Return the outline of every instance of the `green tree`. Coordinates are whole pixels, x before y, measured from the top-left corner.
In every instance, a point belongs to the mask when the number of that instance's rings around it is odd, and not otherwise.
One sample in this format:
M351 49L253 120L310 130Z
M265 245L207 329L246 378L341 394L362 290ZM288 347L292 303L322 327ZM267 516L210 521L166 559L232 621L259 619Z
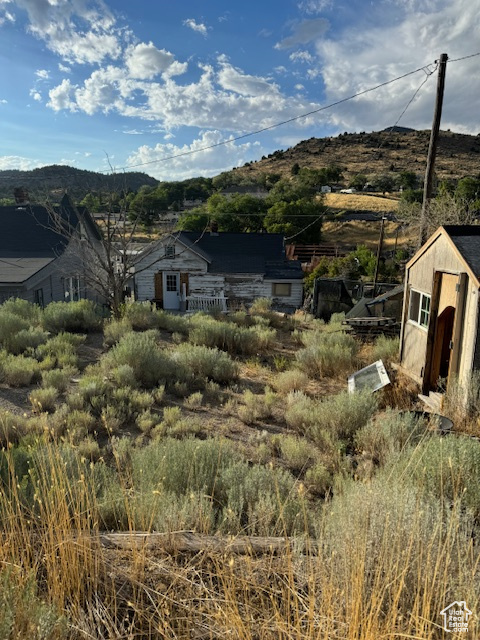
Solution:
M302 243L316 243L320 241L321 235L322 218L325 209L322 203L306 199L289 202L282 201L274 203L269 209L264 221L265 229L271 233L283 233L286 238L295 239L295 242Z
M398 184L404 189L414 190L418 187L419 181L417 176L414 172L410 171L402 171L398 177Z
M356 174L352 179L349 184L349 187L354 188L359 191L363 189L368 180L367 176L363 174Z

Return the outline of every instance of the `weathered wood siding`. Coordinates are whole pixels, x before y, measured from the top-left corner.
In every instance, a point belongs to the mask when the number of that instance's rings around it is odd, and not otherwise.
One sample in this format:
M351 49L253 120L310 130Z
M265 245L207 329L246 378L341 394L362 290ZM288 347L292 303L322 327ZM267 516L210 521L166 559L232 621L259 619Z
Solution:
M465 264L457 255L450 242L443 236L439 236L436 240L427 250L407 271L406 278L401 355L401 365L416 381L421 382L425 371L428 333L426 329L422 328L408 320L409 301L411 289L432 295L433 289L434 275L436 271L458 274L465 272ZM476 286L468 278L466 287L462 342L460 349L459 368L459 377L464 380L471 371L474 364L474 357L477 331L479 298ZM430 322L436 319L431 317Z
M150 253L141 261L137 265L135 278L136 294L136 298L141 301L155 299L155 274L161 272L167 271L185 273L189 273L189 287L190 293L193 293L191 288L192 277L195 275L206 274L208 264L203 258L179 243L175 244L175 257L171 258L166 258L164 244L158 243L154 250Z
M211 274L207 273L199 275L189 274L189 287L187 295L191 295L212 296L223 293L225 289L225 277L221 274Z
M265 292L262 297L272 298L272 308L283 311L291 311L299 308L302 306L303 298L303 280L297 280L264 280L264 286ZM279 282L291 284L291 291L290 296L285 296L275 297L273 294L273 285Z

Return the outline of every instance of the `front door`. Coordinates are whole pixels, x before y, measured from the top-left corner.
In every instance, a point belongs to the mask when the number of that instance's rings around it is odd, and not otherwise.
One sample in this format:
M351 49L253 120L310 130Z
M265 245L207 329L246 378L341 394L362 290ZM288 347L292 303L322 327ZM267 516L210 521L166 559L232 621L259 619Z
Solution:
M177 272L163 272L163 309L178 310L180 307L180 274Z

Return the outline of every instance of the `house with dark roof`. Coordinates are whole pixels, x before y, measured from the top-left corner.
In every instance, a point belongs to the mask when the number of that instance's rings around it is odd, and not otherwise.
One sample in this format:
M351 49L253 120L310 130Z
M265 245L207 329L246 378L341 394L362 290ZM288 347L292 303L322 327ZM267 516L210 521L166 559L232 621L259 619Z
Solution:
M480 226L464 226L448 225L438 229L406 265L405 288L400 343L400 368L420 385L424 394L434 396L436 391L444 389L453 375L465 383L473 370L480 370Z
M286 259L283 234L254 233L198 232L181 231L169 235L156 242L155 248L149 247L144 256L136 265L135 284L136 299L141 300L153 300L161 308L173 310L180 309L207 308L193 306L196 300L220 300L230 308L251 304L255 298L265 297L272 299L272 308L291 312L301 306L303 293L303 274L300 262Z
M85 280L82 263L77 252L72 251L72 240L77 234L99 234L87 211L77 212L66 195L53 213L43 206L26 204L0 207L0 303L11 297L18 297L43 306L53 301L76 300L87 297L96 300L97 296L89 288Z

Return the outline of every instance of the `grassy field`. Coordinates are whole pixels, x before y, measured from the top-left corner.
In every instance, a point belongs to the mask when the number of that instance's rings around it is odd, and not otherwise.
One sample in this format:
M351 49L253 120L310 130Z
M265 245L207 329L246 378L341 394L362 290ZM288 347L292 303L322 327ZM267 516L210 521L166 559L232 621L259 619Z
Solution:
M451 436L440 437L433 422L415 417L416 388L391 369L399 348L397 340L382 338L364 345L345 332L338 315L327 325L304 314L280 316L264 300L229 316L171 315L142 304L127 305L122 320L103 320L90 303L54 303L43 310L15 300L0 306L0 440L0 604L0 638L233 638L267 640L281 638L367 640L404 638L432 640L443 637L441 610L455 600L464 600L474 612L468 632L475 638L479 601L480 443L462 434L478 434L478 380L472 379L472 401L464 412L454 385L445 405L457 428ZM394 381L378 394L345 392L347 374L382 357ZM169 534L164 539L134 536L137 531ZM175 544L182 536L197 542L190 546ZM247 537L257 545L257 552L249 548Z
M361 193L348 194L334 193L328 193L323 195L326 206L336 212L349 211L383 213L395 213L398 208L399 199L398 195L388 195Z

